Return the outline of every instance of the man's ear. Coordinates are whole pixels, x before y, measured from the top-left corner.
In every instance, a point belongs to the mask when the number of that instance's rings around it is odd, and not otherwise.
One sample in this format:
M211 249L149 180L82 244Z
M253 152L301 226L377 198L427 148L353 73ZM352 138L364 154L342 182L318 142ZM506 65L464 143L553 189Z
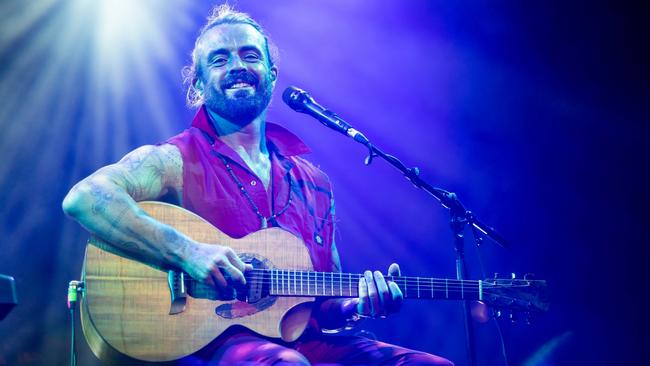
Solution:
M271 76L270 74L270 78L274 83L277 79L278 73L278 69L275 65L271 67L270 70Z
M203 82L199 79L201 78L195 78L193 81L193 86L196 91L200 94L203 94L204 86Z

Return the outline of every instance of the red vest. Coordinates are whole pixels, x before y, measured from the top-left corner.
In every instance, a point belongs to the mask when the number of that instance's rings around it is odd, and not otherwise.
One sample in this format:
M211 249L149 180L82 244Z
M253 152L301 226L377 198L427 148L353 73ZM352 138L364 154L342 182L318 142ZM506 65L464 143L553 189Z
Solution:
M271 179L268 191L257 177L235 151L219 140L204 107L201 107L194 119L191 127L166 141L178 147L183 157L183 206L202 217L231 237L240 238L263 227L260 218L227 169L224 161L231 167L232 173L243 186L262 216L268 218L277 213L275 220L269 220L268 227L281 227L302 239L310 253L315 271L332 271L332 251L334 220L333 200L330 181L324 173L299 155L309 152L309 148L293 134L276 124L266 123L266 136L271 162Z

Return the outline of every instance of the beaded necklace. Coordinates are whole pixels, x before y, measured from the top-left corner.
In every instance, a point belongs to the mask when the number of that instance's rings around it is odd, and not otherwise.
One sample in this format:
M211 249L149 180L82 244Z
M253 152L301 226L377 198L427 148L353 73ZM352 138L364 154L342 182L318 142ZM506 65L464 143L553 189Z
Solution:
M286 203L284 207L277 213L273 213L273 207L271 207L272 215L267 218L260 213L259 209L250 196L241 182L236 176L233 171L230 165L223 156L219 154L214 154L217 155L224 164L230 176L236 184L241 192L250 204L253 211L257 216L260 220L261 224L261 229L264 229L268 227L268 222L274 220L281 215L288 209L292 202L292 198L293 180L289 176L289 189L288 198ZM268 184L272 184L272 178L270 183Z

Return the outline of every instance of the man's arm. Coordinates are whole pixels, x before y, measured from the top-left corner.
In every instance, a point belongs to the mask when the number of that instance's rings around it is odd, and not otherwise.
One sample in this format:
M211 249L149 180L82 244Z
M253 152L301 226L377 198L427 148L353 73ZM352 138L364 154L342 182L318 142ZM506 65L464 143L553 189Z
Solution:
M229 286L220 269L237 282L245 283L243 273L245 266L232 249L223 246L206 244L197 242L179 232L170 226L156 221L137 206L136 201L156 199L172 191L179 195L182 190L182 159L179 151L175 146L166 144L159 146L144 146L133 151L117 163L102 168L74 186L65 198L62 205L64 212L75 219L90 232L121 251L145 258L151 264L162 267L173 266L184 270L196 279L221 288Z

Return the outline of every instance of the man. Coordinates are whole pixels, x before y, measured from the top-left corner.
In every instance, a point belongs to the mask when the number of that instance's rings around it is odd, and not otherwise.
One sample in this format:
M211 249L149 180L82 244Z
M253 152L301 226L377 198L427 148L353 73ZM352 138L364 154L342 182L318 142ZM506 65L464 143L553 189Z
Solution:
M308 248L315 271L341 271L333 236L333 203L330 184L326 175L298 155L309 151L299 139L279 126L266 123L266 111L279 73L269 50L269 42L262 28L246 14L235 12L228 5L215 8L196 41L193 53L193 65L186 70L189 82L188 103L200 108L190 128L160 145L139 147L115 164L102 168L76 185L65 198L62 209L92 233L106 240L117 253L145 258L151 264L180 268L196 279L216 287L223 298L232 296L233 286L245 284L244 273L250 268L228 247L197 242L148 216L137 206L136 201L163 199L171 201L195 212L232 237L241 237L266 227L280 227L300 237ZM207 348L185 360L189 364L287 364L306 365L318 363L339 364L449 364L442 358L358 337L321 335L321 330L345 327L351 319L362 317L383 317L398 310L402 300L402 292L396 284L386 280L379 271L366 271L358 284L359 298L350 300L330 299L317 304L309 330L297 341L288 343L263 337L243 329L230 330L221 335ZM395 263L389 267L388 275L399 275L399 267Z

